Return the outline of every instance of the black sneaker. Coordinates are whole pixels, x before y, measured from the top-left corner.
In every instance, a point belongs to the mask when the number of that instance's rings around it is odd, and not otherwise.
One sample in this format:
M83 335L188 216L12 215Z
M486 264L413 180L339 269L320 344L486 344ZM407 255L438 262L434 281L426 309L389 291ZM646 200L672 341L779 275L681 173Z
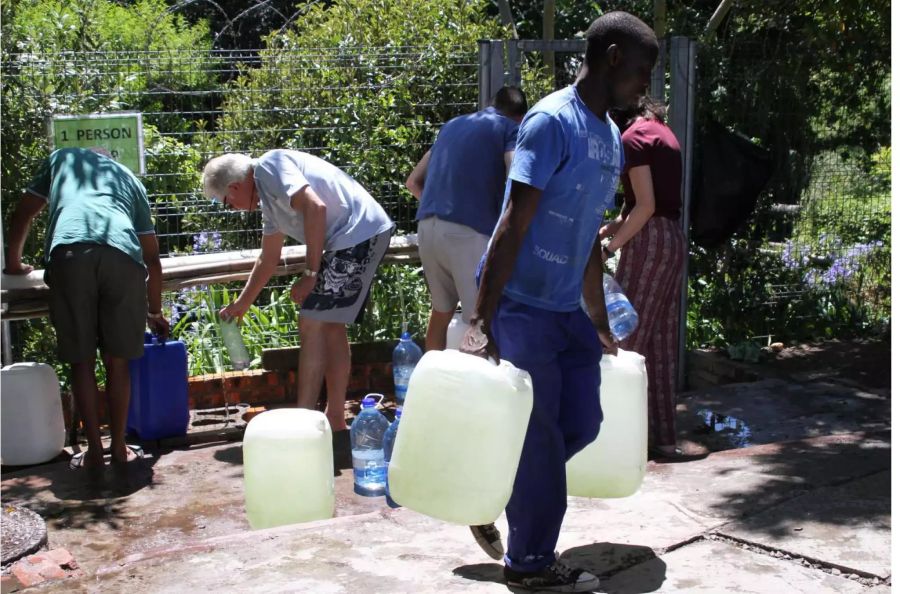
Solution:
M592 574L581 569L573 568L558 560L537 572L529 573L517 572L505 565L504 570L504 576L509 587L530 590L552 592L589 592L599 588L599 579Z
M476 541L485 553L493 559L498 560L502 559L504 553L504 549L500 532L493 523L484 525L470 526L470 529Z

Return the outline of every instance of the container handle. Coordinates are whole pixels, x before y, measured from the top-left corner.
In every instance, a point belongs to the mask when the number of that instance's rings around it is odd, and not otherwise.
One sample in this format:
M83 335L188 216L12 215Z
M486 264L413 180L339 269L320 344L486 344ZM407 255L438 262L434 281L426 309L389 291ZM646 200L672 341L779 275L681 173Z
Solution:
M369 393L363 398L374 397L378 397L379 400L376 404L376 409L380 408L383 409L383 402L385 398L385 394L375 393Z

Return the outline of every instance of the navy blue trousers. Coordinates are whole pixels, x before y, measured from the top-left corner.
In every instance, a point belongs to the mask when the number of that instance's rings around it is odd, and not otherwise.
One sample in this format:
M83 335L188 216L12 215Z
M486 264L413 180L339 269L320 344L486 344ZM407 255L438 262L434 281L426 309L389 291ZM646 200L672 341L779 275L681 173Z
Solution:
M601 345L596 331L584 310L564 313L554 312L525 305L503 297L491 327L502 357L532 376L534 402L511 498L506 508L509 530L506 564L515 571L530 572L539 570L555 561L555 549L567 505L565 463L597 437L602 419L599 397Z

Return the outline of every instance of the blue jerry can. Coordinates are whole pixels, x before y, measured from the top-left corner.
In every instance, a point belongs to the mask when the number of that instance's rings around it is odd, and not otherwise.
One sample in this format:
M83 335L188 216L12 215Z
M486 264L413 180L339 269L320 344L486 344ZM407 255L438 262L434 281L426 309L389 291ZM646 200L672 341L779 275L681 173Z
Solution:
M185 344L180 341L168 341L160 344L150 333L145 333L144 355L140 358L130 361L131 393L127 423L127 430L145 441L186 435L189 418L187 354Z

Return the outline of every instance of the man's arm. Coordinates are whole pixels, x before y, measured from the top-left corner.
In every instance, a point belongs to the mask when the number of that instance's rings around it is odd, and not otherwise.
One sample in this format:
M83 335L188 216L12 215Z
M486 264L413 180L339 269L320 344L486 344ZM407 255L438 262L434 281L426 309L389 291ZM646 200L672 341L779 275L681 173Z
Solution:
M148 313L148 322L152 330L164 340L168 336L169 324L162 312L162 301L161 297L162 287L162 273L158 241L155 233L146 233L138 235L142 251L142 257L148 271L147 291Z
M224 319L239 318L243 316L255 300L274 272L279 262L284 241L284 235L279 232L267 235L263 235L261 252L254 264L251 274L240 295L236 301L220 310L219 315Z
M429 149L413 169L406 181L406 187L414 196L417 200L420 199L424 189L427 173L427 168L430 160L431 150Z
M26 191L16 208L11 221L8 247L4 273L18 275L27 274L33 270L32 266L22 264L21 259L24 246L27 237L33 220L46 205L46 199Z
M306 243L306 265L308 270L318 273L321 267L321 262L325 244L326 221L327 209L326 205L310 186L306 185L291 197L291 205L294 210L302 214L304 222L304 232ZM316 276L303 276L294 283L291 290L291 298L300 306L316 285Z
M511 150L504 153L504 161L506 170L506 174L508 177L515 151Z
M541 190L520 182L512 181L508 206L502 215L488 252L482 272L474 316L470 322L475 326L481 326L481 331L488 337L488 344L481 349L467 349L463 346L461 350L499 359L499 353L490 331L491 322L500 300L505 286L512 275L518 254L530 224L535 214L542 194Z

